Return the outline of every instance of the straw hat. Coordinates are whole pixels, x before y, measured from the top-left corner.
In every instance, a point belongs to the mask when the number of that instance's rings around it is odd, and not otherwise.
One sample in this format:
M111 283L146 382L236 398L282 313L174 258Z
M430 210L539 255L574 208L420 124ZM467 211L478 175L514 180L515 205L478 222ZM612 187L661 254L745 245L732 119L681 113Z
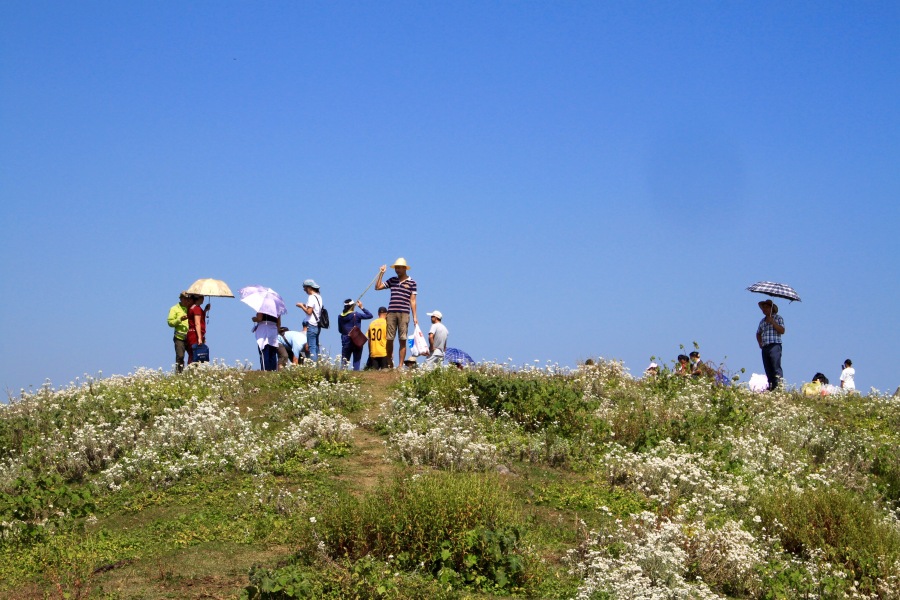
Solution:
M403 267L405 267L408 271L410 268L407 264L404 258L401 257L396 260L395 264L391 265L392 268Z

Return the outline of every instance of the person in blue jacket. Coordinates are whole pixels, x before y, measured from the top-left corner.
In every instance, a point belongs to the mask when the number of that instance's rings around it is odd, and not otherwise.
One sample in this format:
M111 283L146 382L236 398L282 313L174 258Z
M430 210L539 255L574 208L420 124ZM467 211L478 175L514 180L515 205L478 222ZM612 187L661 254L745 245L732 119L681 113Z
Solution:
M359 372L363 347L356 347L349 335L350 332L354 326L361 328L362 320L372 319L373 315L367 310L363 306L361 302L355 302L348 298L344 304L344 312L339 316L338 323L338 329L341 334L342 348L342 369L345 364L349 366L351 355L353 359L353 369ZM354 310L357 305L361 312Z

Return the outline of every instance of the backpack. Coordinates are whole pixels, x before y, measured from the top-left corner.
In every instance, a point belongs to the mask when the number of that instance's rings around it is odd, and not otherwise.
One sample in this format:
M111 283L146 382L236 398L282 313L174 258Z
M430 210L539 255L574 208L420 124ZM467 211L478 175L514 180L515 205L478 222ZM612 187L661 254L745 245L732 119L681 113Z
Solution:
M320 304L320 313L318 317L318 327L321 329L328 329L330 326L330 322L328 312L326 308L325 310L320 294L318 297Z

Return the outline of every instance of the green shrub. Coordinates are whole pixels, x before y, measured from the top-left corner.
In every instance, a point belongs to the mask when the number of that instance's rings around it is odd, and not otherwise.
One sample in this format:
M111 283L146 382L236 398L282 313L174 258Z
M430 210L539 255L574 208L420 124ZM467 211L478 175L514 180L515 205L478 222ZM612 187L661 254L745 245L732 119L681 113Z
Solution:
M371 557L366 557L356 562L346 561L326 563L322 561L307 565L291 565L275 569L252 567L249 574L250 584L240 593L241 600L331 599L338 600L455 600L459 594L433 580L412 574L399 574L390 563L377 561Z
M298 388L324 381L331 383L337 383L349 381L351 377L348 371L339 369L335 364L324 361L315 367L295 366L274 372L258 373L253 373L252 379L253 383L262 389L285 390Z
M823 551L826 559L853 572L856 578L866 582L884 575L881 571L886 563L892 563L900 557L900 534L885 523L884 517L872 503L848 490L838 489L809 489L799 492L788 490L775 492L761 498L760 511L763 526L769 531L779 535L784 548L795 555L807 557L816 549Z
M565 375L515 374L444 369L430 371L401 382L400 387L403 391L429 402L439 404L446 408L456 408L470 404L473 396L477 399L478 404L497 413L504 412L524 426L526 431L534 432L550 427L566 437L584 432L593 411L599 406L595 400L585 401L583 390Z
M7 523L13 535L9 539L26 544L44 540L56 530L74 524L75 520L91 514L95 509L89 488L74 489L70 487L56 474L45 474L34 478L18 478L13 483L12 493L0 493L0 521ZM7 536L0 536L1 544Z
M504 411L514 419L524 424L527 431L536 431L551 425L563 435L570 436L584 431L588 420L599 405L597 401L584 401L582 391L563 378L531 379L516 379L471 373L468 378L473 392L478 398L481 405L499 412Z
M496 475L435 472L407 479L398 477L382 482L371 492L360 498L347 494L341 496L324 511L319 527L323 541L332 555L356 560L368 555L384 559L395 559L400 568L409 570L419 568L446 581L458 581L484 588L513 589L524 585L529 578L527 560L518 527L521 520L506 486Z
M559 510L592 511L600 510L605 507L614 515L624 518L631 514L636 514L651 508L651 503L638 494L624 489L591 482L541 482L535 487L531 502L537 505L549 506Z
M900 451L895 447L882 446L875 451L875 456L872 462L871 473L877 477L877 482L879 490L883 495L887 499L894 503L900 503Z

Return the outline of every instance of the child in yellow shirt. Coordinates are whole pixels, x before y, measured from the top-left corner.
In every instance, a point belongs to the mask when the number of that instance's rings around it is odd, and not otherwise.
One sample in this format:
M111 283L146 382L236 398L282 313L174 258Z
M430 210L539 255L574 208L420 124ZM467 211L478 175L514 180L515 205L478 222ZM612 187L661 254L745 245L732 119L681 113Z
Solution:
M387 368L388 364L386 346L387 337L386 332L387 326L386 322L387 310L384 306L378 309L378 318L371 322L368 329L369 347L369 359L368 363L371 368L379 370Z

